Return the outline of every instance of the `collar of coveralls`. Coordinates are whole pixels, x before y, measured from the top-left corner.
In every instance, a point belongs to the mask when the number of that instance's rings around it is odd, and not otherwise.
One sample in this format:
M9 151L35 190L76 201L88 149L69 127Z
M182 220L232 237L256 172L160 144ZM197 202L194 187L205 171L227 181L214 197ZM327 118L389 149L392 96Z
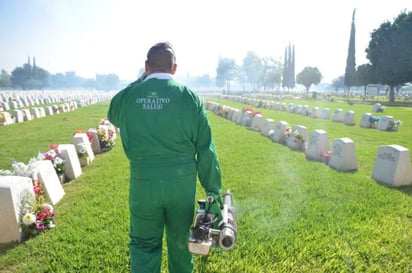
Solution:
M153 73L147 76L144 81L148 80L149 79L154 78L164 80L168 80L173 79L173 75L169 73L157 72L158 73Z

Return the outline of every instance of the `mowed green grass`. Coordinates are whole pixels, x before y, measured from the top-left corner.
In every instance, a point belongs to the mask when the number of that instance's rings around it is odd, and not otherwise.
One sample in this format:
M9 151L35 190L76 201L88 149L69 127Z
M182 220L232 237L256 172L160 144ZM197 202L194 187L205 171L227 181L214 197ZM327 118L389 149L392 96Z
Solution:
M386 107L384 115L392 115L403 122L399 132L384 132L373 129L359 128L360 114L371 111L372 105L348 105L344 103L307 102L319 104L320 109L327 106L333 111L337 108L356 111L357 125L353 126L273 110L259 109L266 118L286 121L291 125L299 124L307 127L309 132L316 129L327 130L331 143L334 138L348 137L354 140L360 170L352 173L339 172L322 163L305 160L304 153L294 151L242 126L209 112L209 116L221 164L224 190L230 189L234 196L238 227L238 243L233 251L225 251L213 248L206 262L202 257L195 256L195 272L252 272L410 272L412 268L412 187L394 189L376 183L371 177L375 156L379 145L396 144L412 148L411 108ZM129 272L128 241L129 214L128 209L128 164L118 139L116 148L107 153L98 155L91 165L83 168L83 176L64 185L66 195L55 207L56 215L56 228L20 244L1 250L0 259L0 272ZM49 143L70 143L73 132L77 129L86 130L97 125L101 118L105 117L108 105L103 103L82 108L78 110L10 126L0 127L0 133L8 144L0 143L0 168L9 168L8 158L26 162L40 150L46 150ZM220 99L222 104L240 108L250 106ZM162 270L166 272L167 265L166 252L164 250ZM204 192L199 185L198 198L204 198Z

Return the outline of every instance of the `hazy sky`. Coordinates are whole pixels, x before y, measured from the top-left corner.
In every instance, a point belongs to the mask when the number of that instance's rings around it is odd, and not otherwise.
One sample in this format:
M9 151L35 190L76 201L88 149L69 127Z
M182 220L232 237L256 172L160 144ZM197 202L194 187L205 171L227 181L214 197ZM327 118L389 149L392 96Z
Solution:
M317 66L324 77L323 82L329 82L343 74L345 70L353 10L356 8L355 22L356 34L356 65L366 63L365 49L370 41L370 33L386 21L392 21L403 11L411 11L410 2L405 0L378 1L374 0L289 0L280 1L260 0L210 0L206 1L186 0L159 0L155 1L121 0L0 0L0 69L4 69L10 73L17 66L22 66L29 56L36 58L36 64L54 74L59 72L74 71L81 77L94 78L96 73L115 73L123 80L131 81L136 78L139 70L143 67L147 51L151 45L159 41L168 40L174 45L177 57L178 68L177 75L215 75L219 57L234 58L240 66L248 51L253 51L262 57L274 56L283 62L285 47L290 43L295 44L296 62L296 74L306 66Z

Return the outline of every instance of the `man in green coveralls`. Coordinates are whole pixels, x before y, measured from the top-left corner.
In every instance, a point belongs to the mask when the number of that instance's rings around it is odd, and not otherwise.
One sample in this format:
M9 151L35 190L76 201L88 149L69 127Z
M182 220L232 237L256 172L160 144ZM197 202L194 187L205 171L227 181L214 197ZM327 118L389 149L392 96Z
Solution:
M168 251L168 265L170 273L180 273L193 272L192 254L188 251L188 237L194 214L197 175L207 195L215 198L214 206L221 206L220 196L221 192L221 175L219 163L209 123L203 103L193 91L172 79L177 67L174 50L169 43L157 43L148 50L144 77L131 84L113 97L108 112L108 117L112 124L119 127L124 151L130 162L130 181L129 198L130 220L130 256L132 272L142 272L153 273L160 272L162 251L162 236L165 228Z

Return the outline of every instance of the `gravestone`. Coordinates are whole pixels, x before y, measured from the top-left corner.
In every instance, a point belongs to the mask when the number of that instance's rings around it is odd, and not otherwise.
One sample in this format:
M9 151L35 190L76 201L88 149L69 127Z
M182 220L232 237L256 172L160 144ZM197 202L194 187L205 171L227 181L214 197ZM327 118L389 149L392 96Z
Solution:
M377 127L378 130L385 131L390 131L393 126L394 122L394 118L391 116L383 116L379 121Z
M301 114L305 116L308 116L310 114L309 107L308 105L304 105L302 111L302 113Z
M289 102L287 112L292 113L294 113L296 105L295 107L295 104L291 103L290 103Z
M375 103L373 107L373 112L382 112L384 111L384 107L379 103Z
M241 121L241 125L248 127L250 127L252 119L252 112L248 110L243 112Z
M13 115L15 118L15 122L18 123L24 122L24 116L22 111L20 110L15 110L13 114Z
M275 128L275 123L273 119L265 119L262 126L261 134L264 136L269 137L269 135L271 131L273 132Z
M347 125L354 126L356 122L355 119L355 113L352 111L350 110L346 112L343 119L343 123Z
M305 126L299 125L295 125L292 129L290 134L286 141L287 141L287 146L290 148L294 150L300 150L304 151L306 149L307 137L307 129Z
M9 112L0 112L0 125L9 125L14 123L14 118L13 120Z
M102 153L100 142L98 135L98 133L96 129L92 128L87 131L93 136L93 137L91 145L92 149L94 154L98 154Z
M344 113L342 109L338 108L339 109L336 109L332 118L333 121L336 122L341 122L343 121Z
M29 121L33 119L33 118L29 109L22 109L24 121Z
M44 190L46 195L46 199L53 205L57 204L61 200L65 194L64 190L61 184L60 180L52 163L50 160L39 160L33 163L34 171L37 172L37 178L40 179L43 183Z
M232 120L234 123L239 124L240 124L240 120L242 115L241 111L238 109L234 109L233 111Z
M321 129L319 129L311 132L308 143L307 148L305 152L306 156L307 159L317 161L322 161L324 160L323 155L327 153L330 149L328 136L327 132Z
M85 133L76 133L73 137L72 142L76 147L76 149L79 153L79 149L80 149L83 147L86 151L88 155L90 162L92 162L93 161L95 157L87 134Z
M272 141L276 142L277 143L284 144L286 143L287 135L287 130L290 131L290 129L289 124L285 121L280 121L277 123L272 136Z
M263 122L263 118L262 114L256 114L253 118L251 124L251 128L252 130L260 132L262 128Z
M364 113L361 118L360 125L361 128L371 128L371 120L372 114L370 113Z
M294 111L296 114L300 114L301 115L303 111L303 105L300 105L300 104L296 106Z
M355 148L355 143L351 139L347 138L339 138L335 139L333 143L331 156L328 164L332 168L341 171L356 171L358 168L357 158Z
M45 117L46 115L46 113L44 107L38 107L38 112L39 110L40 117Z
M68 181L72 180L78 177L82 174L82 171L78 155L75 146L72 144L60 144L58 148L59 148L60 152L60 156L65 160L64 167L64 174Z
M46 106L45 109L45 114L48 115L53 115L54 113L52 106Z
M38 107L35 107L31 108L30 112L33 118L39 118L41 117L41 113Z
M412 172L410 155L408 149L399 145L388 145L384 146L380 146L377 153L372 174L373 179L378 182L392 187L396 187L408 185L412 185Z
M25 195L34 197L33 184L31 178L19 176L0 176L0 244L8 244L16 241L19 242L23 239L24 235L21 231L20 224L20 218L23 212L21 209L22 199Z
M319 118L320 116L320 112L319 107L316 106L312 108L311 115L312 118Z
M330 109L328 108L324 108L322 111L321 115L320 116L321 119L329 119L330 117Z

